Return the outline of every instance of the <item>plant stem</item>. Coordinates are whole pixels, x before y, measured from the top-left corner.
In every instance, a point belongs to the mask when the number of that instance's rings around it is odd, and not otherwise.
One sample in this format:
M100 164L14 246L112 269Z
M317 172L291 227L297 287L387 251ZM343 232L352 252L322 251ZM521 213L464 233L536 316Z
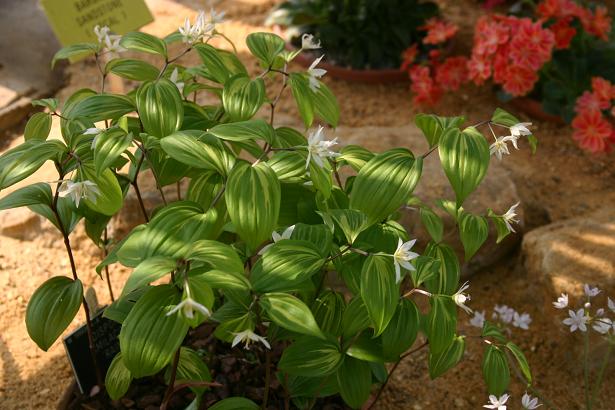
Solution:
M376 404L387 385L392 375L395 371L403 359L418 351L422 349L428 345L428 341L426 341L416 348L402 355L396 363L393 366L389 372L384 382L381 386L376 395L374 399L366 410L370 410Z
M145 158L145 154L143 150L141 150L142 155L137 164L134 178L131 182L137 196L141 211L147 224L149 221L149 217L144 205L140 190L138 184L138 178L142 164Z
M590 391L589 378L589 331L584 332L584 388L586 407L587 410L591 410L591 404L589 392Z
M271 362L271 355L270 350L266 350L266 367L265 372L266 370L265 379L265 388L263 396L262 409L266 409L267 408L268 398L270 386L270 380L271 376L270 372Z
M610 355L614 345L613 343L609 342L608 348L606 353L603 359L598 375L590 401L590 405L593 405L599 393L605 371L608 366Z
M171 397L174 391L174 385L175 383L180 356L181 347L177 349L175 354L171 369L171 373L168 387L160 407L160 410L166 410Z
M279 92L275 99L270 103L271 108L270 121L270 125L273 126L276 107L284 91L288 84L288 80L289 74L286 72L287 66L286 64L283 71L271 69L271 68L267 71L272 71L284 74L283 82Z
M69 234L67 233L57 208L59 197L59 189L62 183L64 175L60 170L59 177L60 182L58 182L55 195L51 207L57 221L59 229L62 235L65 246L69 259L72 274L75 281L79 280L72 250L70 243ZM90 312L88 304L84 296L82 296L82 303L86 318L86 324L88 339L89 350L94 367L98 386L102 389L104 384L102 376L96 356L96 350L93 335L93 329L90 316ZM55 165L59 169L59 163Z
M428 151L421 156L423 159L427 157L438 148L438 144L436 144Z
M109 268L107 264L105 267L105 272L106 280L110 296L112 302L115 301L115 300L111 283L110 279ZM103 232L103 244L102 248L103 254L103 258L104 260L107 256L108 252L107 251L108 231L106 227L105 228Z

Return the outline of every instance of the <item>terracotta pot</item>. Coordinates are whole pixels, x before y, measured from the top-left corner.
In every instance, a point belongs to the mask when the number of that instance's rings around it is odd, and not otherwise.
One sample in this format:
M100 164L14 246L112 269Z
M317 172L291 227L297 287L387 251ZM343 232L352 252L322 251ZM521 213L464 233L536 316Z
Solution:
M327 75L336 78L352 82L371 84L387 84L408 82L409 78L407 72L397 69L370 69L362 70L342 67L322 61L317 67L327 70ZM301 53L292 61L295 61L304 67L309 67L314 60L313 55L308 53ZM291 49L296 49L292 46L287 46Z
M528 97L516 97L510 101L510 104L516 109L526 114L531 117L541 121L550 122L559 125L564 125L565 121L561 117L551 114L547 113L543 110L542 105L539 101Z

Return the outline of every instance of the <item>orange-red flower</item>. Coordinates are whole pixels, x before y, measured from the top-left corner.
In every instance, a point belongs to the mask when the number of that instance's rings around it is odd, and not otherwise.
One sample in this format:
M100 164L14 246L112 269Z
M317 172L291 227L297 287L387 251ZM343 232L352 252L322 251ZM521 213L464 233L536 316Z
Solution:
M404 72L405 71L409 70L410 66L414 63L418 54L418 43L417 45L416 43L406 49L402 54L402 63L401 68Z
M506 78L503 84L503 89L508 93L514 96L522 96L530 92L533 88L538 79L537 73L531 69L523 66L512 65L507 68Z
M462 84L468 81L468 70L467 66L468 62L468 58L461 56L457 56L455 57L451 57L447 59L441 64L436 67L435 76L436 82L442 87L447 90L458 90Z
M469 77L476 85L480 85L484 83L491 75L491 64L483 55L474 54L468 63L468 71Z
M576 101L575 108L575 112L580 113L587 111L594 111L599 112L602 110L608 109L610 106L610 102L606 101L601 98L595 93L589 91L585 91Z
M555 40L555 48L560 49L564 49L569 47L572 40L578 31L573 27L570 24L572 20L572 17L569 17L561 19L554 24L548 28L553 32Z
M424 44L430 44L434 45L446 42L448 40L454 36L458 32L458 27L454 24L450 23L438 18L430 18L424 26L419 27L419 29L426 30L427 32L426 36L422 39Z
M611 82L601 77L593 77L591 81L592 85L592 89L598 98L606 103L605 105L609 105L606 108L610 107L610 103L612 99L615 99L615 88Z
M608 12L607 8L603 6L596 7L596 9L591 20L591 24L586 29L588 32L605 41L609 41L609 34L611 30L611 25L612 19L608 16Z
M414 94L413 101L414 105L435 105L441 97L442 90L436 85L431 77L429 67L417 65L410 68L411 90Z
M606 152L610 150L612 143L612 139L613 129L611 125L599 111L583 111L572 121L572 126L574 130L573 135L573 139L577 141L581 147L593 153Z
M482 16L477 22L475 29L473 54L474 53L481 55L489 55L494 54L499 46L506 43L509 39L509 30L506 25L489 18L489 16Z
M541 17L546 18L563 18L570 17L574 16L578 14L581 7L576 4L573 0L543 0L537 7L537 12Z

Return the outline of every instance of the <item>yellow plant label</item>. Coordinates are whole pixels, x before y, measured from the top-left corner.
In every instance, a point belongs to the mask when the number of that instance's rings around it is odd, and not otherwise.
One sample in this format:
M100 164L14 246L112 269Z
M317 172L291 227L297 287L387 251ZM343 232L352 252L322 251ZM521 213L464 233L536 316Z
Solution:
M96 25L108 26L113 34L124 34L138 29L153 20L152 14L143 0L41 0L41 4L53 30L61 44L65 46L86 42L98 42L93 30Z

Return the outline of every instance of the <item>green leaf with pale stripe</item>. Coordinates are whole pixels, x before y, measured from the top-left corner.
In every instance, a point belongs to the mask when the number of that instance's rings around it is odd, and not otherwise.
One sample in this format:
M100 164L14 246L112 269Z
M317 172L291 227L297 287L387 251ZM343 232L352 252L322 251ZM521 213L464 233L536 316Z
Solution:
M93 122L97 122L105 120L117 120L121 117L136 110L136 108L132 100L128 96L113 94L95 94L84 98L78 101L68 110L65 109L64 116L70 120L74 120L79 118L84 117Z
M396 280L392 256L383 256L371 255L365 260L361 274L361 296L365 305L369 317L375 329L375 337L384 332L395 313L399 297L399 287Z
M259 119L255 119L253 120L243 121L217 125L214 127L208 130L209 133L221 139L232 141L240 141L260 139L270 144L272 143L275 137L275 130L266 121Z
M434 379L440 376L460 362L463 356L465 349L465 337L461 336L456 336L447 348L437 353L430 352L429 359L429 374L431 379Z
M456 195L457 208L459 208L467 197L475 190L486 175L490 159L489 146L483 135L475 127L468 127L462 133L456 128L450 128L444 132L440 140L439 147L439 154L443 169Z
M533 383L532 382L532 377L530 368L527 360L522 350L518 346L511 342L507 342L506 347L513 355L516 360L519 367L523 375L529 384Z
M330 89L322 82L314 95L313 102L316 115L334 128L339 125L340 109L337 99Z
M124 35L123 35L120 41L120 45L124 48L130 50L143 52L151 54L157 54L166 58L168 54L166 45L164 41L150 34L139 32L130 32Z
M370 395L370 390L372 383L372 375L371 368L368 362L359 360L352 357L346 356L343 362L337 371L337 378L340 389L340 394L345 402L352 408L360 408L366 402Z
M152 65L142 60L123 58L117 58L108 62L105 67L105 73L112 73L126 79L138 81L152 81L157 79L159 75L159 70Z
M44 205L51 206L53 198L49 184L40 182L42 183L37 183L21 188L0 199L0 210L4 210L8 209L40 204Z
M231 78L225 83L222 96L223 107L233 122L244 121L251 119L257 112L264 102L266 97L264 79L258 78L251 80L247 75L241 74L237 74Z
M308 128L312 125L314 118L314 110L315 112L313 97L313 92L310 87L307 79L304 74L298 73L291 73L289 77L289 84L298 109L302 119L306 128Z
M510 380L510 371L505 353L498 347L492 344L486 346L482 364L483 377L487 386L488 393L498 396L502 395L508 388Z
M26 309L26 327L30 337L42 350L47 351L72 321L80 308L83 296L82 282L63 276L56 276L44 282L32 295Z
M136 102L140 120L146 133L155 137L162 138L172 134L180 128L183 120L184 110L182 97L175 84L168 80L163 78L155 81L145 82L138 89L136 95Z
M121 352L116 354L110 365L105 378L105 386L109 395L112 400L118 400L124 396L128 390L132 381L132 375L128 369L127 369L122 360L122 356Z
M439 261L439 269L436 275L432 276L425 281L426 286L429 291L433 293L451 295L455 293L458 287L461 272L459 262L454 250L449 246L445 244L437 244L430 242L424 251L423 256L427 256Z
M456 306L451 297L447 296L433 295L430 299L431 309L428 314L424 324L426 333L429 341L430 352L434 354L438 354L447 348L453 340L455 335L457 321L456 312Z
M275 59L284 49L285 41L276 34L263 32L258 32L249 34L246 40L247 45L252 54L260 60L267 67L272 65Z
M117 213L123 205L123 193L116 176L110 169L105 169L99 174L95 171L91 165L84 164L79 168L77 179L83 181L87 180L95 183L99 192L94 201L87 198L82 199L89 209L107 216L111 216Z
M163 277L175 269L178 263L173 258L162 256L154 256L141 262L133 271L128 278L122 291L122 297L127 295L135 290L159 279Z
M397 360L399 356L414 344L417 336L420 324L419 310L415 304L410 299L402 298L399 302L394 315L386 329L382 334L383 353L387 359Z
M465 260L468 261L478 250L486 240L488 236L489 230L487 221L484 217L475 215L468 213L464 213L461 217L459 223L459 233L465 252Z
M131 133L126 133L124 129L114 127L107 130L97 136L94 151L94 161L96 173L100 175L104 170L109 168L116 163L117 159L123 154L132 143L133 137Z
M425 207L420 207L420 216L421 222L432 238L436 242L441 242L443 233L443 223L441 218L434 212L430 209Z
M422 157L416 158L408 149L398 148L386 151L373 157L362 167L354 181L353 187L350 197L350 208L359 210L367 215L371 224L381 221L406 203L419 180L422 170Z
M57 61L57 60L75 58L75 59L82 58L87 56L92 55L99 50L100 46L95 43L78 43L63 48L56 52L51 62L52 69Z
M182 163L190 166L194 168L209 169L214 170L223 175L227 175L233 166L235 161L234 157L224 143L213 136L200 131L180 131L172 134L161 139L160 143L163 150L172 158Z
M47 138L51 130L52 122L52 118L50 114L42 112L38 112L33 115L28 121L25 128L24 133L24 137L25 141L33 139L45 141Z
M325 340L313 337L304 336L299 338L282 352L282 356L278 364L279 369L292 375L296 375L308 377L320 377L328 375L336 371L342 360L342 354L336 341L330 340Z
M122 354L122 359L126 367L135 378L139 378L156 374L171 362L175 353L183 341L188 329L188 325L184 320L178 319L177 315L166 316L169 310L180 302L180 294L174 286L168 285L151 287L136 303L124 321L119 337L120 347Z
M260 298L259 303L270 319L279 326L292 332L323 338L325 338L308 306L299 299L289 294L280 292L276 293L267 293Z
M244 160L239 160L231 171L228 179L225 197L230 218L237 232L252 250L256 250L260 244L270 237L277 224L280 206L281 194L280 183L274 171L266 163L260 163L254 166Z

